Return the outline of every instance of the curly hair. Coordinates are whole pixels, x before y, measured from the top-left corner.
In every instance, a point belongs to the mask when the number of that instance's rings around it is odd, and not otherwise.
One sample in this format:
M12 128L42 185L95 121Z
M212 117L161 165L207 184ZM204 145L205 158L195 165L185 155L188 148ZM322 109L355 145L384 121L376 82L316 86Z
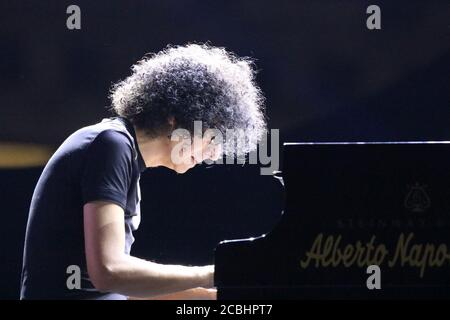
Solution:
M137 127L152 137L168 134L174 129L170 125L168 119L173 116L177 128L183 128L194 134L193 123L199 120L203 122L203 128L220 130L223 135L228 129L244 132L246 143L238 145L237 153L246 153L256 149L257 142L261 140L266 129L266 121L264 113L264 98L260 89L255 82L256 69L253 60L247 57L238 57L224 48L211 46L207 44L190 44L182 46L168 46L160 52L148 54L141 60L131 67L133 74L112 86L110 97L112 104L111 108L115 114L127 118ZM223 141L224 154L235 153L236 146L230 141Z

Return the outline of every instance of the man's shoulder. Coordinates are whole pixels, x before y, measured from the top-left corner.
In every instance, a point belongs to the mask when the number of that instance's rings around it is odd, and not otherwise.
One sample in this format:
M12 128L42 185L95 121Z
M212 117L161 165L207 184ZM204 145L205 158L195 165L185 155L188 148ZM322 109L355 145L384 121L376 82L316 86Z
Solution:
M125 146L132 147L133 143L133 139L131 135L127 130L124 124L118 118L107 118L98 123L81 128L68 137L66 142L70 144L76 143L74 144L80 148L88 148L92 144L104 144L112 146Z
M128 154L131 156L134 152L134 147L133 149L134 142L132 137L125 127L113 119L107 122L105 120L95 125L86 128L88 137L89 135L89 131L92 131L90 142L86 149L89 152L105 152L111 155Z
M132 136L127 131L125 127L113 119L107 121L103 120L103 121L80 129L71 134L60 146L54 153L50 162L56 163L68 161L81 161L80 157L85 158L86 154L90 154L95 153L97 157L102 153L106 152L110 155L116 155L121 154L131 158L134 153Z
M111 147L123 147L127 146L127 147L132 149L132 142L128 136L124 132L118 131L114 129L105 129L98 133L95 137L91 142L91 144L100 144L105 145Z

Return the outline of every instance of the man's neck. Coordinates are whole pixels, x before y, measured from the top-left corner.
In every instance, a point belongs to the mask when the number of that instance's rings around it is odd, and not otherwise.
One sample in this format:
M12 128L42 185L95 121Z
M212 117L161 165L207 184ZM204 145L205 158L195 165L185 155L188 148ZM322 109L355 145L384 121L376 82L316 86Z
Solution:
M141 130L135 127L137 142L140 151L144 160L146 167L154 167L163 166L171 168L171 163L170 159L171 151L171 141L166 137L162 137L150 138Z

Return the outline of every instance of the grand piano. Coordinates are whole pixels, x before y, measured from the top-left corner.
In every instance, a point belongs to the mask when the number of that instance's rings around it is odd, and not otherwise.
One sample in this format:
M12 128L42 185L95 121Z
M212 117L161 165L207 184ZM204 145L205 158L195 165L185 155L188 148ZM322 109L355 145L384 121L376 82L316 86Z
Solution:
M222 241L217 247L215 253L215 285L218 291L218 299L427 299L450 297L450 142L399 142L395 143L286 143L283 147L283 158L281 172L274 173L285 188L285 204L279 222L266 234L247 239ZM374 265L380 269L374 271L367 268ZM378 287L373 287L372 281L378 281Z

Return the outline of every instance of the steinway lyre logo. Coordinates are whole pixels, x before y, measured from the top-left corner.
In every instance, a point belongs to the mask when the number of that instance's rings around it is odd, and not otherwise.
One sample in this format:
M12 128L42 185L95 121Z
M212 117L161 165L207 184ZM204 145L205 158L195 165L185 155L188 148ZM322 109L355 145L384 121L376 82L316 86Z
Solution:
M431 205L431 201L429 196L426 191L426 185L421 185L417 182L411 186L409 184L408 189L409 189L405 198L404 203L405 207L409 210L414 213L421 213L426 211Z

